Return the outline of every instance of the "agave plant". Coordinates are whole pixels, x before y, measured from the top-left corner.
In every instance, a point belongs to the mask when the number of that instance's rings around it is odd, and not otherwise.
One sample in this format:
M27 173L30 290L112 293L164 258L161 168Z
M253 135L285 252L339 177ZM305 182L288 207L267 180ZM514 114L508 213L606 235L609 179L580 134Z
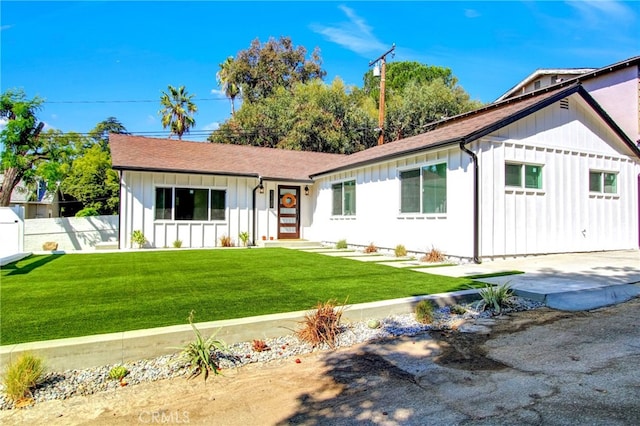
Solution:
M478 292L482 299L481 305L483 310L491 306L496 312L500 313L502 308L507 305L507 299L513 295L509 282L496 286L488 285Z

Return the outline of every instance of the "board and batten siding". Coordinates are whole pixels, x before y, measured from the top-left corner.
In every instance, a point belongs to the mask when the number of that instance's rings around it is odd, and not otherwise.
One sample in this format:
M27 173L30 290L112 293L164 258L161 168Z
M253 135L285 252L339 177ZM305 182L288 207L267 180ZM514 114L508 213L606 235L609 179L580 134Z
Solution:
M588 113L584 103L572 96L564 106L555 104L501 129L483 140L480 145L479 160L481 175L481 256L499 256L626 249L638 248L638 176L640 169L638 161L611 130L597 116ZM542 189L513 188L505 186L505 163L527 164L542 166ZM617 194L590 193L589 188L589 170L617 173Z
M149 247L172 247L175 240L182 240L182 247L190 247L194 248L219 246L221 236L230 236L235 243L239 244L238 237L239 233L245 231L251 232L251 220L252 189L256 184L257 179L227 176L123 171L121 190L121 213L120 242L121 248L131 248L131 235L134 230L141 230L147 239ZM186 220L155 220L155 191L156 187L169 187L226 190L226 205L225 220L206 221Z
M350 244L367 247L371 242L378 247L392 250L401 243L410 251L426 252L434 248L452 256L473 257L473 191L472 166L469 156L456 147L433 151L342 172L319 177L314 185L317 196L311 224L306 233L310 239L331 243L344 239ZM443 162L447 164L447 213L431 214L400 213L400 172ZM356 214L352 216L332 216L332 185L337 182L356 181Z

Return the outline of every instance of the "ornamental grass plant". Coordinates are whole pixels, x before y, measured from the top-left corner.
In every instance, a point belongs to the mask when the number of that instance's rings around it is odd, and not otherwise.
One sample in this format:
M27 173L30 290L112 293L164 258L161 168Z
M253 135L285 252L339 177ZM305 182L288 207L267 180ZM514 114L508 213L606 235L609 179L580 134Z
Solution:
M7 368L2 377L2 381L4 386L4 390L7 397L15 402L19 402L32 397L31 391L41 380L45 368L43 360L39 357L27 352L20 355L15 361L10 363Z
M334 348L337 337L340 332L340 322L345 305L337 306L335 300L330 300L326 302L319 302L315 310L306 314L304 319L301 322L302 327L295 333L301 340L310 343L314 348L322 344L327 344L329 347Z

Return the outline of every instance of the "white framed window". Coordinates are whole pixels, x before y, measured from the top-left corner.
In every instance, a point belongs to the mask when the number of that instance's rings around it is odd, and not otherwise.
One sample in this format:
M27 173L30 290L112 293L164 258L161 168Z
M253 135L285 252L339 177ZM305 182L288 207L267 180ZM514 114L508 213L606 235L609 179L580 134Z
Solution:
M205 221L226 220L226 191L206 188L172 187L155 187L155 220L162 220L191 221Z
M400 213L421 213L425 214L442 213L447 213L447 163L437 163L414 169L401 171L399 175L401 190Z
M332 216L354 216L356 213L356 180L351 180L332 184Z
M590 170L589 173L589 191L593 193L614 194L618 194L617 181L617 173L613 172Z
M543 166L541 165L526 164L520 163L505 163L505 186L510 187L532 189L543 189L542 180L542 172Z

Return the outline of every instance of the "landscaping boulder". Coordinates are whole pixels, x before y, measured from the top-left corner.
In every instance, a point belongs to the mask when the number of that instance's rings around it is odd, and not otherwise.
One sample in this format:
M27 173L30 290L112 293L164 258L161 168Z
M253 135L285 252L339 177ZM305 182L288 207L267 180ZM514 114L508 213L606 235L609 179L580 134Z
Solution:
M53 251L57 250L58 246L58 243L54 242L45 242L42 247L44 251Z

